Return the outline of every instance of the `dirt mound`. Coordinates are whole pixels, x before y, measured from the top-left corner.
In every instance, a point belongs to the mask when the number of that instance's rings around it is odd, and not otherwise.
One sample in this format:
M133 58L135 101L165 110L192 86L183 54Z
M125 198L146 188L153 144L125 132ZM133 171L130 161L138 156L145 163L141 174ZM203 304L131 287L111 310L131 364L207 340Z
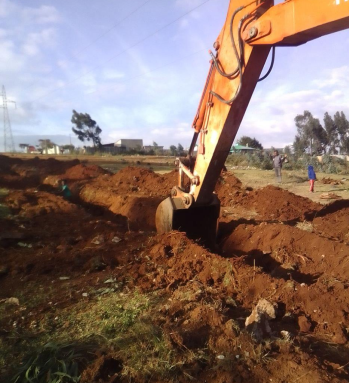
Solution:
M193 279L207 286L215 287L228 293L233 293L235 284L234 270L231 261L211 253L192 241L188 240L184 233L178 233L174 232L155 237L149 247L147 254L151 261L152 266L148 267L144 264L137 271L137 278L141 277L142 281L139 285L143 288L148 289L160 288L166 286L175 288Z
M94 178L98 177L98 176L107 174L111 175L112 173L98 166L94 165L90 165L78 164L78 165L71 167L64 173L63 177L68 180L78 180Z
M245 257L245 261L255 268L269 274L276 280L282 281L275 289L273 296L286 304L286 311L293 307L297 307L297 312L305 315L312 324L312 332L322 336L331 336L333 342L340 343L346 343L348 334L341 323L346 323L349 300L346 290L349 284L349 265L347 259L349 252L349 246L320 237L315 234L300 230L294 227L278 224L262 224L257 226L247 225L239 225L225 241L223 247L223 255L228 256L241 255ZM259 287L254 284L254 289Z
M344 183L340 180L336 180L329 178L323 178L319 181L323 184L338 185L340 185Z
M160 202L170 194L171 189L176 183L177 172L175 171L162 175L157 174L150 170L132 167L127 167L116 174L112 176L100 176L90 182L84 184L79 192L79 198L86 203L102 206L112 212L127 217L130 230L155 230L155 212Z
M313 225L314 231L322 236L333 239L343 241L346 243L349 243L349 200L338 200L326 206L317 213L313 221Z
M17 158L13 158L5 156L1 156L0 161L0 174L2 174L0 181L0 186L11 188L19 188L23 189L29 187L38 187L48 175L56 175L64 173L69 168L75 165L79 164L79 160L65 161L59 161L53 158L43 159L36 157L32 159L22 160Z
M91 165L79 164L68 168L64 173L57 175L48 175L43 181L43 185L49 185L54 187L58 186L60 180L65 180L67 184L71 189L75 197L78 197L80 187L83 183L87 182L92 179L101 176L107 176L112 174L112 173L96 165Z
M242 185L242 182L233 174L229 172L223 172L217 182L215 190L221 203L221 206L227 207L228 206L232 206L238 203L243 197L247 195L246 190Z
M108 183L115 185L116 190L121 193L137 192L143 194L147 194L151 196L157 195L158 196L168 196L173 186L177 184L178 176L178 172L175 170L169 173L161 175L153 172L153 171L145 169L133 167L128 167L121 170L109 179Z
M60 196L45 192L29 191L24 192L20 191L12 191L5 199L6 204L16 213L21 217L32 218L41 215L48 215L54 213L62 214L62 216L68 213L78 213L80 209L77 205L71 203L65 200Z
M289 221L311 219L317 211L318 211L322 208L322 204L315 203L309 199L301 196L296 195L286 190L270 185L261 189L253 190L240 201L240 205L254 209L258 214L258 219L266 220Z

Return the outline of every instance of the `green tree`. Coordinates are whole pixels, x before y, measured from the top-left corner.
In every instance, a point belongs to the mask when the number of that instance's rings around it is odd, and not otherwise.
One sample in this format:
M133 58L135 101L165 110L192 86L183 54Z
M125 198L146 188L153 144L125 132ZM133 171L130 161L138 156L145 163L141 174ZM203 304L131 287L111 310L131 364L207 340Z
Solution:
M284 150L284 154L286 154L288 156L292 155L291 154L291 149L289 145L287 145L286 147L285 145L283 152Z
M252 138L248 136L243 136L236 142L240 145L258 149L263 150L263 146L262 145L256 138Z
M177 147L175 145L171 145L170 147L171 155L175 156L177 153Z
M39 139L39 146L43 149L50 149L54 147L52 146L56 145L49 139Z
M332 117L326 112L324 116L324 128L326 132L327 136L328 148L328 153L331 154L336 154L338 153L337 148L339 146L338 131L337 126L334 121Z
M319 119L314 118L312 114L308 111L304 111L303 115L297 115L295 118L295 122L297 129L297 134L293 145L296 153L307 152L312 155L315 154L323 154L326 150L327 140L327 136L326 132L320 123Z
M71 144L65 144L67 145L63 145L60 147L64 150L69 150L70 152L74 152L73 151L75 148L75 146Z
M29 146L29 144L19 144L19 147L24 150L28 148Z
M184 148L179 142L177 148L177 153L179 156L183 156L184 154Z
M348 153L349 151L349 122L343 112L336 112L334 116L334 121L339 137L340 150L341 154L344 153Z
M99 147L101 144L101 139L99 136L102 130L97 124L90 116L89 114L85 113L79 113L73 110L73 115L71 121L76 127L72 127L72 130L77 136L80 141L84 142L85 140L93 142L94 147Z

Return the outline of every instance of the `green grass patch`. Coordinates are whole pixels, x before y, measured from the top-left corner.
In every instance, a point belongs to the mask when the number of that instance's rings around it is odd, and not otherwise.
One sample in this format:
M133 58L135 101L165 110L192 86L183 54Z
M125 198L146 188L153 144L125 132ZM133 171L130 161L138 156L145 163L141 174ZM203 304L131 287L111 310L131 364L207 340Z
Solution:
M7 189L1 188L0 189L0 219L5 218L9 215L11 214L11 212L7 205L3 204L2 202L9 192Z
M185 366L190 365L203 356L194 354L191 350L176 350L156 320L160 309L167 298L163 294L156 292L146 294L136 291L124 293L113 293L82 300L64 309L53 308L36 316L33 308L33 320L39 324L33 327L27 324L25 328L20 323L0 342L0 366L3 371L10 366L12 371L11 376L7 381L22 383L30 382L35 383L47 382L52 383L65 383L78 382L82 371L81 367L87 365L88 359L86 353L80 353L80 348L89 343L88 339L97 339L90 351L92 355L100 349L123 362L122 374L128 378L151 377L176 381L177 377L185 372ZM35 298L36 303L43 300ZM45 376L52 380L43 380Z
M17 373L11 380L14 383L77 383L80 379L80 372L94 357L94 352L97 345L93 343L87 344L76 344L72 343L68 344L58 344L53 342L49 342L39 349L33 351L25 360Z

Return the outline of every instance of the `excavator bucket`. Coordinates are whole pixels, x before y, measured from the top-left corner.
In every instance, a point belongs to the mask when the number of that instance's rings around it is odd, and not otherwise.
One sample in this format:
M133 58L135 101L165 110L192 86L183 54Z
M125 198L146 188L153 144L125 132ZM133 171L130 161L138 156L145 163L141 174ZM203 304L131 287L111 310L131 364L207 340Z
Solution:
M194 204L189 208L185 208L179 199L170 197L161 202L156 211L156 226L158 234L169 232L173 230L177 230L182 232L186 232L187 236L192 239L197 240L203 245L213 249L216 241L217 227L217 222L220 210L220 203L217 197L215 195L212 201L209 205L197 206Z

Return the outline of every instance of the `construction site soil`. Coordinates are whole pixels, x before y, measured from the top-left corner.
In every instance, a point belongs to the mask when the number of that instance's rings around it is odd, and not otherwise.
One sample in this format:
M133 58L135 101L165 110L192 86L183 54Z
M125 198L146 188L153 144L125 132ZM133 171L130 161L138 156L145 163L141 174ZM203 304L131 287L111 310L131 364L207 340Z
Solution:
M97 330L110 319L110 311L96 312L96 306L104 299L126 299L125 303L112 306L112 312L125 312L134 295L152 297L152 304L141 312L138 305L133 305L133 315L127 327L120 328L129 338L128 348L135 341L142 356L137 368L132 365L134 359L115 336L116 327L103 333L103 341L93 352L94 357L80 367L82 383L107 382L205 382L209 383L270 382L347 382L349 378L349 199L323 205L272 185L256 190L246 187L230 172L222 173L215 190L221 202L217 247L210 250L187 238L185 233L175 232L159 235L155 231L155 211L159 203L168 196L177 179L176 171L161 175L145 169L129 167L113 174L99 167L83 164L76 160L67 162L50 159L19 160L0 155L0 187L8 190L1 203L10 209L11 214L0 218L0 348L8 351L8 357L0 358L0 382L8 382L20 364L19 360L44 340L59 343L65 335L71 343L84 341L83 325L90 316ZM275 316L255 324L263 327L261 337L244 323L261 299L267 300L275 309ZM152 343L138 335L133 338L127 329L137 321L152 328L165 345L166 352L154 351ZM59 180L65 180L73 194L69 200L64 199L58 187Z

